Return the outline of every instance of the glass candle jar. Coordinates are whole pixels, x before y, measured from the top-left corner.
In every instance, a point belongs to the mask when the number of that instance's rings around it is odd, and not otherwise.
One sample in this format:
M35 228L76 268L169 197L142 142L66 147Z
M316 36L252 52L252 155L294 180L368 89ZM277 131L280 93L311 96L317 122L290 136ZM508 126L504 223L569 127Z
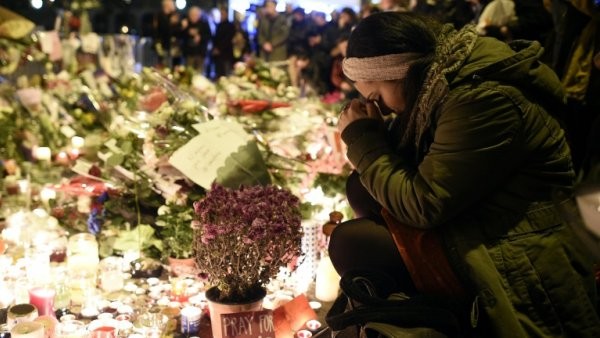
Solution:
M68 274L70 279L78 279L81 283L81 279L88 279L90 283L84 283L95 285L97 276L99 261L98 244L95 237L89 233L81 233L71 236L68 241L67 254L67 262Z
M116 257L108 257L104 259L100 262L100 286L103 291L108 292L112 292L121 290L124 286L124 281L122 269L122 260L120 257Z

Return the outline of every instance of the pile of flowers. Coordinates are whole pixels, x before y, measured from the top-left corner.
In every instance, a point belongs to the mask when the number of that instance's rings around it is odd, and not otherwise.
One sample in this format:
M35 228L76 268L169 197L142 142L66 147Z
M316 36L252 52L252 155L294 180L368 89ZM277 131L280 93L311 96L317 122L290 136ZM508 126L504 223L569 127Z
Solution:
M276 277L280 267L285 266L301 254L302 229L299 199L289 191L272 185L244 187L237 189L229 189L214 183L211 189L204 198L194 203L195 216L194 225L196 233L194 246L198 267L207 274L211 284L219 290L219 301L250 299L267 285L271 278Z
M212 119L233 120L243 125L245 130L255 138L268 169L273 183L287 188L306 201L306 192L316 184L330 187L333 179L346 176L348 168L333 133L337 108L324 106L316 97L304 97L299 88L289 86L285 66L262 63L258 60L237 64L233 75L214 83L189 69L181 68L170 70L144 69L139 73L124 70L117 78L106 70L68 67L56 72L46 54L40 50L39 42L0 39L0 73L9 77L0 78L0 157L4 171L3 190L10 191L17 181L26 179L32 182L33 207L46 202L52 214L71 232L89 231L97 235L102 256L119 254L128 250L142 250L145 255L163 259L170 251L166 246L170 238L178 238L183 252L189 255L188 245L179 239L189 240L190 227L185 210L205 194L205 190L168 163L175 151L197 136L199 132L194 126ZM43 202L38 195L41 190L53 190L57 194ZM36 72L19 72L30 66L27 62L34 63ZM44 149L49 158L36 156L39 148ZM29 74L17 80L13 72ZM318 198L310 202L319 205L323 204ZM4 195L4 210L9 201ZM85 1L79 1L81 8L85 8ZM159 210L171 212L160 214Z

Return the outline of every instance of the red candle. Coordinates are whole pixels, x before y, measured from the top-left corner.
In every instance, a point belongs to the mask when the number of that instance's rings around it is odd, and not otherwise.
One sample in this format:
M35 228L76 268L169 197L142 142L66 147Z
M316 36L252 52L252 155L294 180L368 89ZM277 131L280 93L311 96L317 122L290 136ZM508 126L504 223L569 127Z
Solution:
M109 326L102 326L93 330L90 335L90 338L115 338L116 336L115 331L117 330L113 327Z
M29 290L29 302L36 307L40 316L45 315L54 316L54 304L55 290L50 288L44 287L35 287Z

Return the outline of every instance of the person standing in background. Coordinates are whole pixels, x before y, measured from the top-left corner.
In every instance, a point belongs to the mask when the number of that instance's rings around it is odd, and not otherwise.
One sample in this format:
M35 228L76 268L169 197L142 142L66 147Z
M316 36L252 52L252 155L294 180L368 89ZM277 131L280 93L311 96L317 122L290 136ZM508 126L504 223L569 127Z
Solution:
M276 9L276 1L272 0L266 0L264 4L264 15L259 23L258 40L260 50L259 54L262 59L267 62L278 61L285 61L287 58L287 41L289 34L289 28L285 16L279 14Z
M234 63L240 61L245 61L251 55L252 51L250 44L250 40L248 32L242 27L242 23L243 19L239 17L240 13L235 11L236 15L234 15L234 24L235 32L232 43L233 43L233 51Z
M299 86L299 70L296 63L299 55L306 55L309 53L308 36L310 28L310 24L306 17L304 9L300 7L293 9L289 36L287 41L288 55L288 71L290 78L291 86Z
M183 34L183 54L185 59L186 65L192 68L202 74L204 71L205 60L207 53L209 41L211 40L212 36L209 24L202 16L202 11L198 6L194 6L189 9L187 19L182 20Z
M573 156L575 169L579 171L585 166L586 153L592 145L590 137L591 128L595 120L598 125L600 118L600 57L600 2L587 0L557 0L547 5L551 11L554 23L554 39L547 50L551 50L551 63L566 90L568 107L563 117Z
M212 56L215 67L215 77L228 76L232 69L234 60L233 51L233 40L236 32L234 24L228 19L228 10L225 8L220 8L220 21L216 28L216 30L213 42Z
M176 10L175 4L173 0L162 0L162 7L160 12L155 16L153 24L154 32L154 48L159 57L160 63L162 66L170 68L181 63L181 50L179 44L179 37L181 33L180 17Z

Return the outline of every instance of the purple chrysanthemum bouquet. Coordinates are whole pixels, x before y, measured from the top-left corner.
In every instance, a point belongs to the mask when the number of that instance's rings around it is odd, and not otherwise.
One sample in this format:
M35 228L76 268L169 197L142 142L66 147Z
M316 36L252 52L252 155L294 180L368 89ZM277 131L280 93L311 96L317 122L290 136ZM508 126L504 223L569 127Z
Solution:
M208 274L208 279L212 285L218 288L221 302L248 299L260 292L279 271L280 267L285 266L301 254L301 245L302 231L299 199L289 191L272 185L243 186L238 189L230 189L214 183L203 199L194 203L195 217L194 223L196 260L200 269Z

